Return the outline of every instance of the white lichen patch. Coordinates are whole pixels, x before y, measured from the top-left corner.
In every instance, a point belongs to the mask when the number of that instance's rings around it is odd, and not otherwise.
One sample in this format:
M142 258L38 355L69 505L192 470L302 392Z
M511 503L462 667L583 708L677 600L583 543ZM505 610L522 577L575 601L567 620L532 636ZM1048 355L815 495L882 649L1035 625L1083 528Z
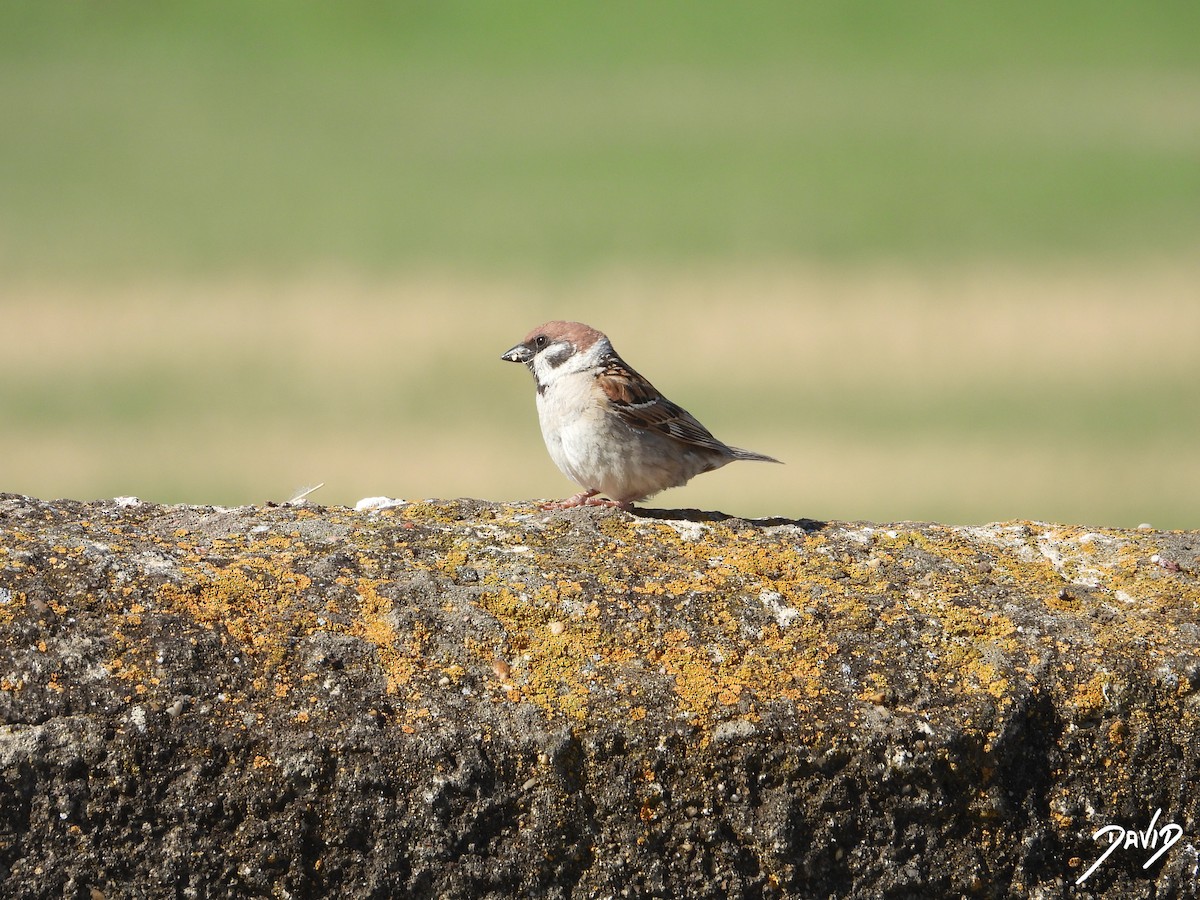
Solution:
M1086 532L1077 536L1050 528L1037 535L1037 546L1042 556L1049 561L1057 573L1070 583L1093 589L1102 587L1111 577L1120 552L1127 545L1127 541L1100 532Z
M178 570L177 560L162 551L148 550L134 556L134 561L144 573L161 575L176 574Z
M776 591L763 589L758 598L773 616L780 627L785 628L802 614L799 610L785 603L783 595Z
M981 542L1014 554L1020 561L1029 563L1037 560L1039 556L1037 549L1030 544L1031 530L1028 525L1021 523L992 523L984 526L959 526L951 529L953 533L960 535L974 542Z
M682 541L689 542L697 542L703 539L706 534L711 531L710 527L702 523L692 522L679 522L671 521L666 523L677 533Z
M857 528L843 528L840 535L855 543L865 546L869 546L874 540L878 529L870 526L865 526Z

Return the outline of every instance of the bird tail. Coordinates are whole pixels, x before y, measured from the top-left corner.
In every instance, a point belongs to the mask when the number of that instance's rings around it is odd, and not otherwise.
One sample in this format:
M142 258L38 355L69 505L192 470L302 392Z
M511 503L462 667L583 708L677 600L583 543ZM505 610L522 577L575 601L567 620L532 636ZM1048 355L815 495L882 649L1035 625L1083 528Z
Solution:
M734 447L729 447L735 460L759 461L782 464L782 461L766 455L743 449Z

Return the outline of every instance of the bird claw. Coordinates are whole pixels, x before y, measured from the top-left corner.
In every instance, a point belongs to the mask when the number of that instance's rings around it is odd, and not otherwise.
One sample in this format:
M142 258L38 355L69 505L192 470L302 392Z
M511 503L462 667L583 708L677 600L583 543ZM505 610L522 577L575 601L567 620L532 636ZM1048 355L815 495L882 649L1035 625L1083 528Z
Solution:
M628 501L623 502L596 496L598 492L594 490L580 492L570 497L560 501L555 501L543 504L541 508L545 510L559 510L583 506L608 507L618 508L627 511L632 508L632 503Z

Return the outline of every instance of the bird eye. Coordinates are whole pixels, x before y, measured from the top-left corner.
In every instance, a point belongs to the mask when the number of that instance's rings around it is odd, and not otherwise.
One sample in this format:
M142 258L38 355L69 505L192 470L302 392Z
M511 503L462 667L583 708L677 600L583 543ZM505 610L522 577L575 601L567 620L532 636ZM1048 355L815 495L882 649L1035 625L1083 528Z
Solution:
M547 336L543 334L537 336L534 341L534 345L538 350L542 349L547 345L548 341Z

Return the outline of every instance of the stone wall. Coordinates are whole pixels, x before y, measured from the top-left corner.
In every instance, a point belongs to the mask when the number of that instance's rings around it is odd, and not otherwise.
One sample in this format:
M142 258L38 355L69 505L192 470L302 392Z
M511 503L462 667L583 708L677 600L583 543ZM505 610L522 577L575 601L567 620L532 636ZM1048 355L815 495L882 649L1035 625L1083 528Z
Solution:
M368 512L306 506L232 509L0 498L0 897L826 897L1196 897L1200 825L1200 535L1015 523L970 527L742 520L692 511L543 510L475 501L421 501Z

